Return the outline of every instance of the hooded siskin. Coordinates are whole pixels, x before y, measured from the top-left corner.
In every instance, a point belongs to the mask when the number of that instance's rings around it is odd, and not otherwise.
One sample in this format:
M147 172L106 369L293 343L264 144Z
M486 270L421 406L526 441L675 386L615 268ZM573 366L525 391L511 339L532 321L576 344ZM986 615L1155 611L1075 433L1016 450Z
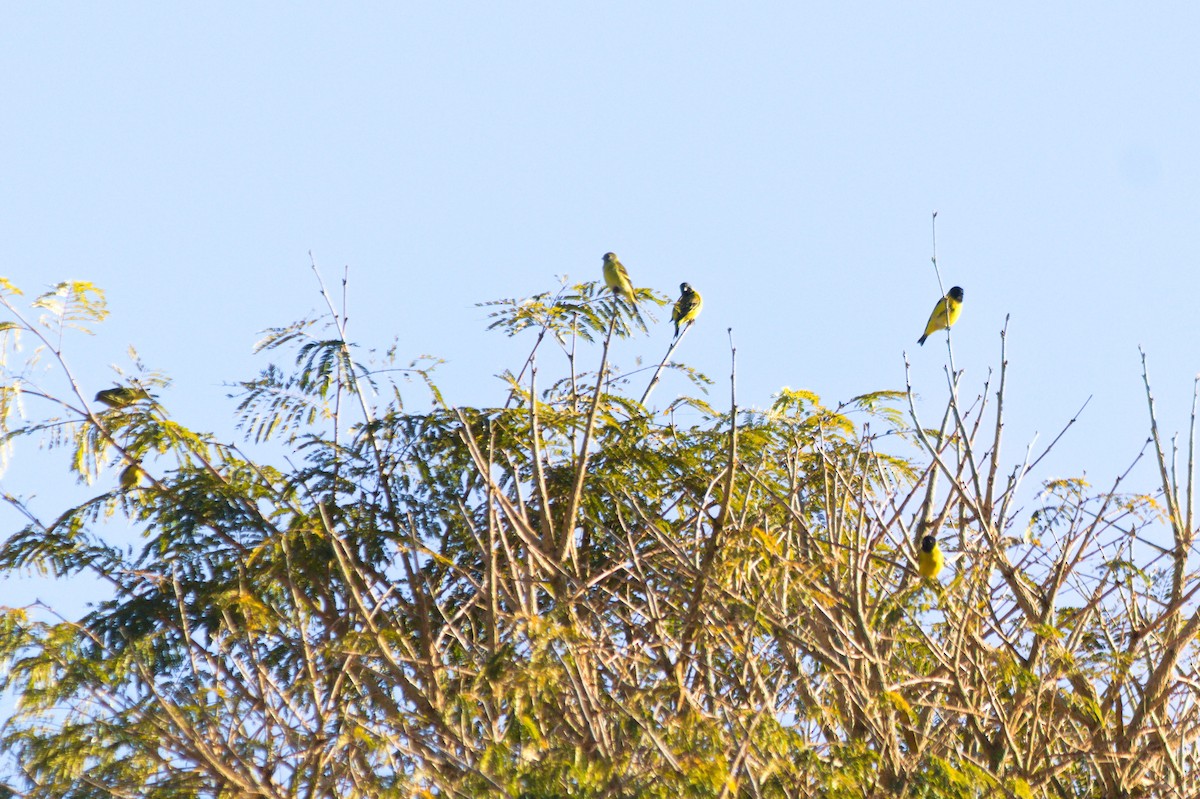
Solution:
M140 401L147 401L153 399L145 389L138 387L119 387L99 391L95 396L95 400L111 408L123 408Z
M634 303L634 291L628 274L625 268L614 253L610 252L603 255L603 273L606 286L612 289L614 293L624 297L630 303Z
M939 300L929 318L923 335L918 339L918 344L923 345L927 337L938 330L950 328L957 320L960 314L964 295L961 287L956 286L951 288L945 297Z
M935 538L929 534L921 538L921 547L918 556L918 562L919 572L923 578L936 579L944 564L944 556Z
M689 283L683 282L680 286L681 295L674 305L671 318L675 325L675 337L679 336L680 330L688 324L694 322L701 310L703 303L701 295L691 287Z

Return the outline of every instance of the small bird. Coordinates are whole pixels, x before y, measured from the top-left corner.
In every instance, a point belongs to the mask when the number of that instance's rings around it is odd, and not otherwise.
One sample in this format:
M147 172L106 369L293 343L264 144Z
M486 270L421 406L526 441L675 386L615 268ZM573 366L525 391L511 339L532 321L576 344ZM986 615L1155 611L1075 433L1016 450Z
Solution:
M119 483L122 490L129 490L135 488L138 484L143 474L142 468L135 463L131 463L122 470L119 476Z
M603 255L603 272L606 286L612 289L615 294L625 297L630 303L634 303L634 290L626 270L614 253L610 252Z
M140 401L145 401L153 399L144 388L137 387L118 387L102 390L95 395L95 401L102 403L112 408L123 408Z
M687 324L695 321L702 308L703 302L701 295L692 288L689 283L685 282L680 285L681 296L674 305L671 318L675 325L675 336L679 337L680 329Z
M953 286L943 299L939 300L929 318L923 335L918 339L918 344L923 345L927 337L938 330L950 328L959 317L964 294L961 287Z
M918 556L918 564L920 576L934 580L944 565L944 556L934 536L926 535L921 540L921 547Z

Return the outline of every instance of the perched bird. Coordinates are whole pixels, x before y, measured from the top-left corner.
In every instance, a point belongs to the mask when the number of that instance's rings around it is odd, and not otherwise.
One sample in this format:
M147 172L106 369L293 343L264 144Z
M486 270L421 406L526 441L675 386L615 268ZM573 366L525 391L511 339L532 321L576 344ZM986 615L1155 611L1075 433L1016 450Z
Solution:
M671 318L675 325L675 336L679 337L680 329L687 324L695 321L702 308L703 303L701 295L692 288L689 283L683 282L680 286L681 296L674 305Z
M140 401L147 401L153 399L145 389L138 387L115 387L99 391L95 396L95 401L102 403L112 408L123 408Z
M129 490L137 486L143 473L142 469L135 463L131 463L122 470L119 476L119 483L122 490Z
M921 547L918 556L919 573L923 578L936 579L944 564L944 556L934 536L926 535L921 540Z
M630 303L634 303L634 291L627 272L625 268L614 253L610 252L603 255L603 272L606 286L612 289L614 293L625 297Z
M922 346L928 336L941 329L947 329L955 323L960 314L964 294L961 287L953 286L943 299L939 300L929 318L924 333L917 342Z

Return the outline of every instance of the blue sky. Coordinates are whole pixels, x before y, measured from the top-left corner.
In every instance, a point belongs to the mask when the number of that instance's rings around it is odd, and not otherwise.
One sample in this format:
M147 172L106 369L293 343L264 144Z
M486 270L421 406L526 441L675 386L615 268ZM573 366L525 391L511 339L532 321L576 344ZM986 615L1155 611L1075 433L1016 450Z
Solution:
M558 279L599 280L602 253L617 251L636 283L674 296L685 279L704 294L705 312L676 355L718 380L711 400L725 406L729 327L737 343L740 403L763 407L781 386L814 390L831 404L867 391L903 388L905 351L930 422L945 394L945 347L914 345L939 291L930 264L930 214L936 208L942 277L967 293L954 344L968 395L998 363L999 329L1011 314L1008 454L1015 463L1036 430L1046 444L1091 394L1092 404L1035 478L1080 474L1104 486L1133 459L1148 431L1137 346L1146 346L1166 432L1184 428L1200 356L1194 325L1200 213L1199 7L1187 4L756 4L750 8L691 2L576 4L6 4L0 11L0 272L31 293L65 278L90 280L107 290L113 316L96 337L68 342L67 352L89 392L108 384L128 345L175 380L162 399L179 421L233 437L229 381L250 377L267 362L250 354L260 331L320 308L309 250L332 285L349 265L351 335L366 344L445 358L437 377L451 403L490 405L503 397L498 371L519 366L529 343L485 333L487 311L474 303L555 289ZM67 476L23 446L0 487L36 497L35 509L55 514ZM671 337L665 319L648 337L619 343L613 357L626 369L660 357ZM5 589L0 604L58 595L23 584ZM655 393L661 406L686 385L671 377ZM0 514L5 535L21 523Z

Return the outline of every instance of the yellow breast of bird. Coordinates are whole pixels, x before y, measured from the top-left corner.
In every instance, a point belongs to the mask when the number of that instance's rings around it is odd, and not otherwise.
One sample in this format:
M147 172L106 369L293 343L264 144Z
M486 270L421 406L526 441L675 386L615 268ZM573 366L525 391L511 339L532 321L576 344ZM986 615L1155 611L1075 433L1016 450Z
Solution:
M961 311L962 303L953 299L947 298L946 301L948 308L946 313L948 326L952 326L956 321L959 316Z

